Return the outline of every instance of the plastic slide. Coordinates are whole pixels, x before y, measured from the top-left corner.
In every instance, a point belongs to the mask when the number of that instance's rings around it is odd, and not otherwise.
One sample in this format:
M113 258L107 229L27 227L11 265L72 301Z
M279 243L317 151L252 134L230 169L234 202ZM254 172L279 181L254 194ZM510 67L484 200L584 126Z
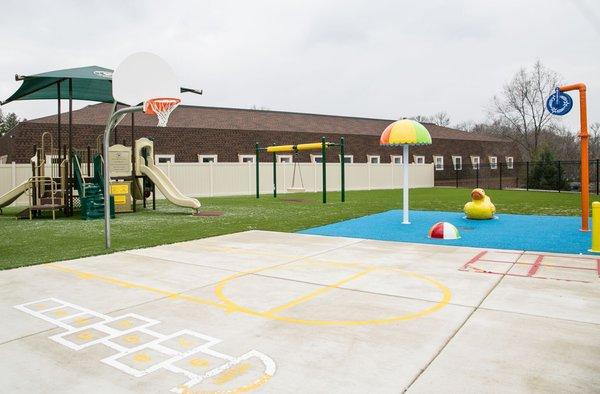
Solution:
M163 195L172 203L176 205L197 210L201 207L200 202L196 199L183 195L166 175L166 174L155 165L152 164L148 166L140 165L139 171L153 182Z
M27 180L17 186L1 196L0 197L0 208L4 207L11 204L13 202L22 194L28 190L31 186L31 181Z

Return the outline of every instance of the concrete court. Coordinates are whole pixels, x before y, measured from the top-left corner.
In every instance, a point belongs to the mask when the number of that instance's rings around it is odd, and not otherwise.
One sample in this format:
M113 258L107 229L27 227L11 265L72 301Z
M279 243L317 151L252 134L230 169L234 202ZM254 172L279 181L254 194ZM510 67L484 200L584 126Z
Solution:
M287 393L304 392L395 393L404 392L597 392L600 385L600 299L599 260L591 256L548 255L529 252L439 246L270 232L251 231L218 237L0 272L0 383L6 392L84 392L88 393L153 392L250 392Z

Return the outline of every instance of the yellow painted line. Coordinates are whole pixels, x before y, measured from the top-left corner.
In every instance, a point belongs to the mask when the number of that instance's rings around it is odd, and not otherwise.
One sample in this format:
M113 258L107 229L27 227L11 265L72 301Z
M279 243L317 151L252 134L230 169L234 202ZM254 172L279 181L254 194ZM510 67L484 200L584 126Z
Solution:
M448 305L452 296L450 290L442 283L436 280L420 274L388 267L370 267L367 272L363 271L343 280L348 281L355 279L356 275L365 275L369 272L377 270L392 271L414 278L437 288L442 294L442 298L432 306L413 313L385 318L364 320L318 320L279 316L271 312L260 311L240 305L225 296L224 289L230 282L247 275L278 268L281 264L259 268L230 275L215 284L214 293L220 302L217 302L199 297L177 293L102 275L82 271L54 264L48 264L47 267L76 275L81 278L96 280L126 288L143 290L166 296L170 299L183 300L199 304L213 306L229 312L238 312L257 317L290 323L314 326L351 326L377 324L385 324L423 317L438 311ZM289 302L302 303L332 289L325 286L324 291L320 291L316 294L311 294ZM344 283L336 285L340 286Z
M196 394L200 393L205 394L233 394L244 393L252 391L262 386L269 381L273 376L265 373L260 377L254 381L246 385L231 389L214 391L200 390L193 388L188 388L184 386L180 386L181 390L183 394Z
M375 270L375 268L370 268L345 278L333 284L328 285L323 287L320 287L314 291L286 303L277 307L271 309L265 312L266 315L273 315L290 308L311 300L318 296L335 289L345 284L361 277Z
M236 378L243 375L249 370L251 365L248 363L241 363L230 368L224 371L213 379L213 382L218 385L221 385L227 383Z
M389 268L384 268L385 271L394 271L404 275L409 276L433 286L441 292L441 299L431 306L412 313L384 318L363 320L321 320L286 317L259 311L239 305L232 300L225 296L224 291L225 285L241 275L234 275L219 282L215 287L215 295L230 309L258 317L285 322L313 326L348 326L371 325L387 324L395 322L411 320L427 316L440 310L450 303L452 296L451 291L442 283L436 280L420 274L412 272Z
M177 293L145 285L130 282L119 279L106 276L78 270L66 267L56 264L50 264L45 266L47 267L76 275L83 279L91 279L96 280L126 288L137 289L143 290L169 297L171 299L180 299L196 303L213 306L226 309L223 304L207 299L199 297Z

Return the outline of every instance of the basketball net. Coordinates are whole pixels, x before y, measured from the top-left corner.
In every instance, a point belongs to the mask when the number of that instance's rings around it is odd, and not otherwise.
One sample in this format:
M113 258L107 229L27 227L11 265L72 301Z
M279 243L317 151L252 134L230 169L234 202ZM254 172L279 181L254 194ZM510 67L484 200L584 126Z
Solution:
M143 107L146 114L156 114L158 119L157 127L166 127L168 122L169 117L172 112L179 104L181 100L176 98L155 98L149 100L145 102Z

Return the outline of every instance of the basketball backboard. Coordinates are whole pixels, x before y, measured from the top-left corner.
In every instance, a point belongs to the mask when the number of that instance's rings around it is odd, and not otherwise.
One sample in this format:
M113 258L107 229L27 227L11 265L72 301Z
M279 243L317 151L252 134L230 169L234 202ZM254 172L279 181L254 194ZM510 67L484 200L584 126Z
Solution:
M121 62L121 63L115 70L112 77L112 89L113 97L119 102L131 106L138 105L152 98L180 98L180 86L173 70L163 59L156 55L148 52L139 52L130 55Z

